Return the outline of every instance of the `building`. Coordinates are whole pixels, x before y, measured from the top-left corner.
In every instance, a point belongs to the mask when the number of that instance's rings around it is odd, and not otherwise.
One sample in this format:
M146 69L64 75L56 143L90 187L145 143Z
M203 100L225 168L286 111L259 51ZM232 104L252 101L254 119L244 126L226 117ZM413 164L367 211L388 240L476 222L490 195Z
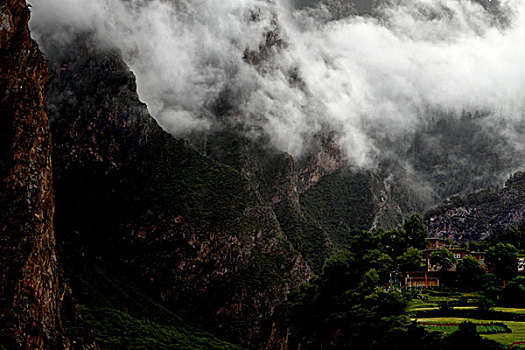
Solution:
M426 248L428 250L438 250L444 248L446 245L447 240L440 238L432 237L430 238L426 238L426 243L427 241Z
M441 268L430 264L430 255L434 252L445 248L451 252L456 260L456 262L465 257L470 256L477 260L484 269L486 269L485 260L485 252L470 251L457 245L450 244L446 239L432 237L426 239L427 243L426 248L423 252L423 258L422 262L427 266L426 270L407 272L404 277L404 284L406 288L420 288L422 289L439 287L440 284L439 275ZM456 263L455 265L448 271L456 271ZM524 272L525 270L525 260L521 265Z
M438 271L442 268L430 265L430 255L434 252L439 250L445 248L451 252L456 260L456 262L461 259L467 256L470 256L477 260L484 269L486 268L485 261L485 252L480 252L470 251L457 245L447 244L448 243L446 239L431 237L433 238L427 238L427 243L426 248L423 252L426 259L426 263L428 271ZM456 265L449 270L451 271L455 271Z
M417 288L422 289L439 287L440 283L439 278L435 273L426 271L413 271L411 272L406 272L404 284L407 288L412 289Z

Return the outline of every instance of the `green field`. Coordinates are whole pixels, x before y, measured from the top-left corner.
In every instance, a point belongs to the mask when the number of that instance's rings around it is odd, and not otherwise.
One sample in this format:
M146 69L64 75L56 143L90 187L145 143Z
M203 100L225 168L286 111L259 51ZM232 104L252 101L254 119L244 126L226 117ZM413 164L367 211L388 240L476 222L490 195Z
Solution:
M446 292L433 291L425 292L419 295L412 301L411 310L428 310L433 308L437 308L443 303L449 303L455 306L470 306L475 304L479 296L475 293Z
M502 312L506 312L520 314L525 314L525 308L516 308L498 307L494 307L490 309L495 311ZM435 306L431 307L414 307L410 308L410 311L420 311L435 310L440 308L438 307ZM452 307L452 309L461 310L473 310L477 308L476 306L454 306L456 307Z
M462 318L422 318L416 320L419 322L425 322L448 323L459 323L463 322L468 321L475 323L482 323L499 322L504 324L508 326L512 331L512 333L506 333L492 334L482 335L483 337L494 340L506 346L507 346L514 342L525 341L525 322L502 321L486 320L482 320Z
M525 308L515 308L499 307L496 307L492 308L494 311L505 312L510 312L518 314L525 314Z
M484 324L478 323L476 329L479 334L500 333L508 333L509 329L505 325L500 322L492 322L488 324ZM442 322L436 323L432 322L432 324L422 324L424 328L430 331L434 331L446 333L450 334L455 332L459 330L459 324L453 325L446 323L440 323Z

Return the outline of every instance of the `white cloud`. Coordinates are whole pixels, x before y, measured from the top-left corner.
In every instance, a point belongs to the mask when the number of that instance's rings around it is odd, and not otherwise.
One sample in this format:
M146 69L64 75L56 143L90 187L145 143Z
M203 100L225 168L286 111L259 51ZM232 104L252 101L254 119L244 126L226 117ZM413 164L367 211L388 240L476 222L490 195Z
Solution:
M241 117L254 135L264 131L278 149L299 154L312 135L326 125L342 133L341 143L351 163L371 167L377 158L388 151L381 147L383 139L403 138L408 131L427 121L431 111L446 111L459 114L463 110L484 110L491 116L484 122L492 126L504 117L510 124L500 132L518 147L524 148L522 138L513 131L512 124L523 120L525 81L525 47L522 43L525 33L525 1L509 0L504 3L513 13L511 25L504 28L495 25L494 17L479 5L467 0L408 0L381 10L380 18L352 17L329 22L330 8L324 5L298 10L287 1L243 0L175 0L171 1L151 0L41 0L33 2L32 27L38 37L52 28L57 40L66 41L73 30L94 30L102 42L119 48L137 78L139 95L162 126L177 135L196 129L208 129L220 124L216 117L217 99L226 99L230 107L227 111L233 119ZM257 50L276 19L286 45L258 69L242 60L245 50ZM291 82L291 72L298 72L299 81Z

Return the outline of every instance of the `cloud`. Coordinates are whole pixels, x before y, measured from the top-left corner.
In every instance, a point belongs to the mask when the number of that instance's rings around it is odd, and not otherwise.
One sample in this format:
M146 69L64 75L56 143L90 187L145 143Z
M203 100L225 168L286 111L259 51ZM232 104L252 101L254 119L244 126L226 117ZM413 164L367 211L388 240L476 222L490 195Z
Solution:
M84 30L94 31L102 43L118 48L137 78L139 96L162 126L177 136L191 131L228 127L240 122L249 136L267 135L276 148L299 155L314 135L324 128L342 133L341 146L350 163L366 167L375 166L384 155L402 157L402 146L414 131L423 129L437 114L459 119L463 111L483 111L485 117L478 122L488 131L505 140L516 152L524 148L523 128L516 128L522 123L525 104L525 46L521 44L525 34L525 3L518 0L499 1L497 15L477 2L466 0L415 0L383 2L372 9L344 1L186 0L41 0L33 2L32 29L44 44L51 32L57 41L67 42L75 31ZM505 26L498 18L503 12L509 16ZM375 16L359 16L354 14L362 10ZM245 58L248 52L257 63ZM269 31L275 35L268 40Z

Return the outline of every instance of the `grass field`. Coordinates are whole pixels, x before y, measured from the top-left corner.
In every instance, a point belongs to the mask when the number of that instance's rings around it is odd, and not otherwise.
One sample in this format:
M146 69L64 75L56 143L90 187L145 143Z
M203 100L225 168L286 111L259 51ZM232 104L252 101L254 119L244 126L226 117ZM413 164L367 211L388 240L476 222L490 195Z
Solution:
M434 310L439 309L439 307L433 306L431 307L414 307L410 308L410 311L421 311ZM476 309L476 306L455 306L457 307L452 307L453 309L464 310L471 310ZM505 311L503 309L507 309L505 308L499 308L497 309L502 309L501 311ZM519 310L523 310L524 314L525 313L525 309L517 309ZM512 308L511 310L510 308L508 312L511 312Z
M525 308L517 308L497 307L493 307L492 310L500 312L507 312L519 314L525 314ZM422 311L439 309L440 308L433 306L435 307L414 307L410 308L410 311ZM475 306L455 306L457 307L452 307L453 309L462 310L472 310L478 308Z
M437 308L443 303L447 303L463 305L470 305L475 303L478 297L479 296L475 293L443 292L435 291L425 292L412 300L411 310L419 310Z
M506 326L500 322L492 322L487 324L477 323L476 329L479 334L489 334L504 333L508 333L510 329ZM429 331L434 331L446 333L450 334L455 332L459 330L459 323L454 323L453 325L448 323L436 323L432 322L432 324L422 323L423 327Z
M520 314L525 314L525 308L514 308L498 307L494 307L493 309L494 311L505 312L510 312Z
M454 323L460 323L465 321L469 321L475 323L481 323L500 322L506 324L512 331L512 333L506 333L483 335L482 336L486 338L494 340L506 346L510 345L511 343L521 341L525 341L525 322L500 321L488 320L482 320L462 318L422 318L416 320L419 322L431 322Z

